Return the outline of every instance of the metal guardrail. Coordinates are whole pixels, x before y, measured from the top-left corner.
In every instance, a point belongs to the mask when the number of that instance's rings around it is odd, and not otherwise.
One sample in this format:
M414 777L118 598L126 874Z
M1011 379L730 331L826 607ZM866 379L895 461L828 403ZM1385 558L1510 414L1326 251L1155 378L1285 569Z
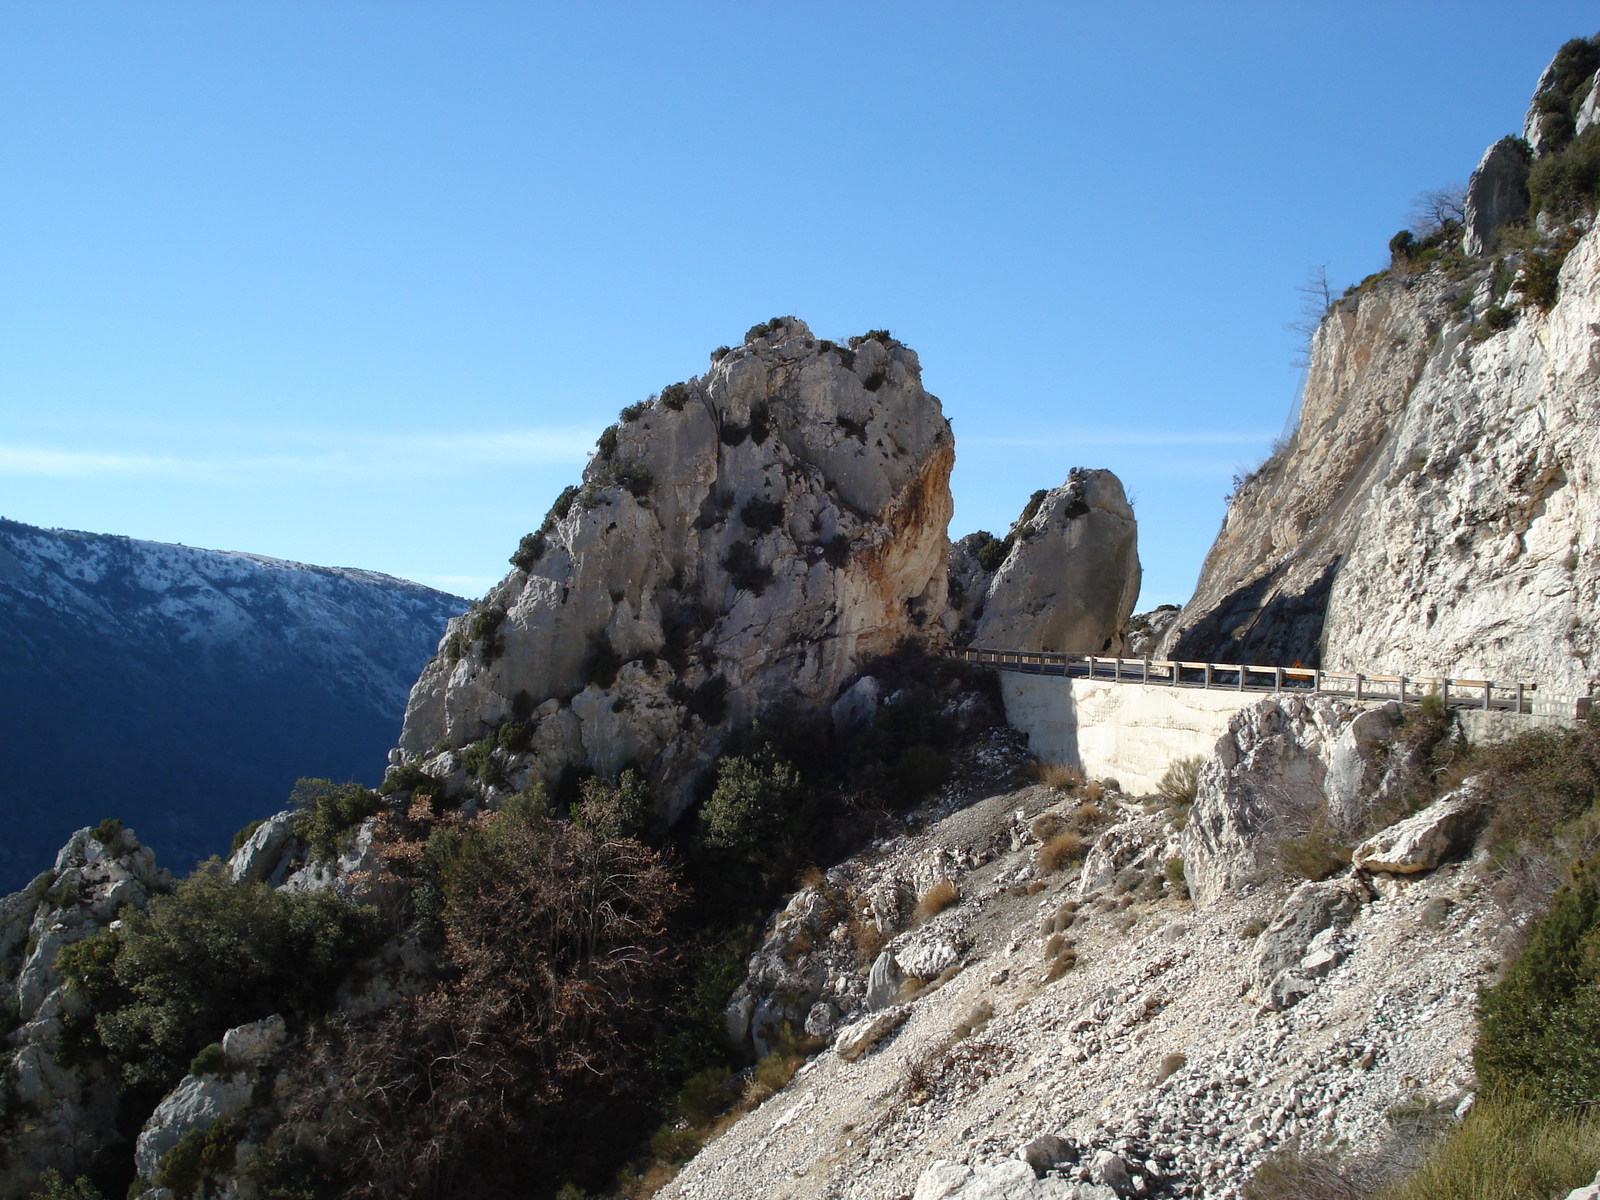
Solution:
M1438 694L1448 707L1532 713L1533 684L1439 677L1423 678L1326 671L1321 669L1108 657L1081 654L968 648L951 650L952 655L962 660L1006 670L1125 683L1270 693L1287 692L1334 696L1358 701L1419 700L1429 694Z

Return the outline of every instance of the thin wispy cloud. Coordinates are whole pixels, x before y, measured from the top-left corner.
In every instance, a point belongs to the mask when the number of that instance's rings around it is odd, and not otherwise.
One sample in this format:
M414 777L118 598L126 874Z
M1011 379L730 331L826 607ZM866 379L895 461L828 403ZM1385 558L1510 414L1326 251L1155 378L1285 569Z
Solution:
M521 464L581 463L595 443L593 430L552 427L548 429L511 429L478 433L354 434L316 437L298 434L253 435L247 440L215 439L207 446L171 451L113 451L105 448L0 442L0 475L54 478L155 480L216 483L245 482L289 476L349 478L423 469L436 476Z
M1142 429L1105 429L1055 433L1050 437L1027 436L978 436L958 437L959 444L967 446L989 446L1043 448L1067 448L1085 446L1217 446L1247 445L1270 441L1277 431L1265 430L1202 431L1163 431Z

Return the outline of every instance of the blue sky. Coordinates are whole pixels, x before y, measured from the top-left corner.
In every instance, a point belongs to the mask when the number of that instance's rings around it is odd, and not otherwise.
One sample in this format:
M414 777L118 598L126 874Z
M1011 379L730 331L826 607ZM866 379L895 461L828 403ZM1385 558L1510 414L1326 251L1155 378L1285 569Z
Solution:
M1341 285L1378 269L1417 192L1465 178L1488 143L1517 129L1535 78L1563 40L1600 29L1596 4L958 4L28 3L9 0L0 18L0 515L25 521L387 571L468 595L482 594L620 407L705 368L708 352L772 315L796 313L826 338L887 326L915 349L958 434L953 533L1004 529L1033 489L1059 484L1075 464L1115 469L1135 497L1146 578L1141 606L1185 600L1216 531L1233 472L1259 462L1293 408L1296 288L1318 263Z

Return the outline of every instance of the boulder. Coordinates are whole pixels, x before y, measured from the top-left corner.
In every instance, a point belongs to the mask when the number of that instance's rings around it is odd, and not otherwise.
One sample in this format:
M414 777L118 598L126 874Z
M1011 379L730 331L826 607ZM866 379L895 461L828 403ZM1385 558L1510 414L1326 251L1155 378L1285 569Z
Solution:
M136 1142L135 1164L139 1174L145 1178L152 1178L161 1158L190 1130L206 1128L217 1121L227 1119L248 1105L252 1096L253 1080L250 1073L240 1071L227 1076L188 1076L162 1100L145 1124Z
M906 1020L912 1010L910 1005L897 1005L872 1014L847 1026L839 1032L834 1043L835 1053L844 1061L854 1061L869 1050Z
M1327 697L1306 698L1287 694L1264 699L1237 712L1199 773L1196 796L1181 841L1186 880L1196 904L1211 904L1232 887L1275 865L1279 845L1325 812L1328 803L1323 789L1329 760L1348 726L1365 710Z
M1032 1168L1036 1177L1041 1178L1050 1170L1076 1164L1080 1156L1080 1150L1074 1141L1052 1134L1045 1134L1030 1141L1018 1148L1016 1157Z
M1362 870L1399 874L1412 874L1433 869L1468 845L1481 819L1485 797L1477 778L1469 778L1456 790L1420 812L1383 830L1357 847L1352 856L1352 864Z
M819 343L802 321L791 318L714 361L708 373L632 410L604 436L577 489L562 500L517 557L519 565L471 612L455 621L410 695L400 746L423 769L517 717L529 725L530 750L493 752L512 785L558 781L564 770L586 766L611 777L630 762L645 770L664 817L673 818L691 802L697 780L728 731L782 706L824 713L867 656L892 650L901 640L943 641L953 439L937 398L922 389L918 356L899 342L866 339L852 349ZM486 791L478 781L461 777L457 788Z
M235 883L282 882L275 877L293 836L292 825L294 813L291 809L278 813L264 820L229 859L228 870Z
M891 1007L897 1003L905 976L900 969L893 949L885 949L875 958L869 973L866 995L866 1007L870 1013Z
M871 727L875 719L883 688L875 677L868 675L861 678L844 691L831 707L830 715L836 732L843 734Z
M229 1062L242 1065L256 1065L272 1056L282 1047L286 1039L286 1023L281 1015L275 1014L264 1019L228 1030L223 1036L221 1045Z
M1109 471L1074 468L1064 484L1047 493L1032 512L1025 511L1011 529L1012 548L990 581L980 618L976 620L972 643L981 648L1097 653L1119 653L1141 582L1135 517L1117 477Z
M1343 728L1329 753L1323 789L1330 815L1337 823L1352 825L1359 821L1374 798L1381 792L1389 762L1388 752L1401 725L1404 710L1397 700L1360 713Z
M1334 938L1323 936L1326 931L1342 931L1354 918L1368 897L1365 889L1358 879L1349 878L1305 883L1294 889L1257 940L1251 968L1253 984L1269 1009L1283 1009L1313 988L1312 980L1335 966L1341 953Z
M1480 256L1492 250L1495 244L1494 231L1506 223L1525 220L1529 209L1528 179L1530 162L1527 150L1519 139L1505 137L1493 144L1485 153L1470 178L1466 189L1463 249L1469 255Z
M911 1200L1062 1200L1117 1200L1118 1193L1109 1187L1097 1184L1073 1183L1057 1178L1035 1178L1033 1170L1026 1162L1011 1160L974 1167L938 1160L924 1170L919 1179Z

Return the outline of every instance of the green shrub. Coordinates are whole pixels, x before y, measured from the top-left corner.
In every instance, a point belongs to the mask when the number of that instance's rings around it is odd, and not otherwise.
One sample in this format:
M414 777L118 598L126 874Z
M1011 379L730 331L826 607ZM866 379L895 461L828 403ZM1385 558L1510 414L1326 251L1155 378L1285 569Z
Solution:
M628 768L621 772L616 785L609 785L596 776L580 783L578 803L574 806L573 817L578 823L605 840L621 837L638 838L646 831L651 813L651 796L644 778L636 769Z
M424 772L419 761L411 761L389 771L377 790L380 796L387 796L402 792L413 792L426 785L435 788L440 787L440 781Z
M618 425L607 426L597 440L597 449L598 457L605 461L612 458L616 451L618 443Z
M213 1042L204 1047L194 1056L189 1065L188 1074L195 1076L220 1075L226 1072L228 1066L226 1054L220 1042Z
M1039 489L1032 493L1017 520L1017 526L1025 525L1035 517L1044 500L1048 495L1048 489Z
M40 1176L36 1189L31 1193L30 1200L104 1200L103 1195L86 1176L79 1176L70 1183L55 1169L46 1169Z
M1555 238L1549 246L1529 251L1524 257L1522 268L1516 286L1526 303L1533 304L1542 311L1548 311L1558 299L1560 270L1578 239L1576 232L1570 228Z
M783 519L785 510L782 502L770 500L762 497L753 497L740 508L740 517L747 528L757 535L763 534L777 527Z
M1389 248L1391 255L1397 258L1409 259L1416 243L1416 237L1410 229L1402 229L1389 240Z
M290 792L289 802L297 811L292 821L293 834L308 845L312 861L325 862L337 858L346 834L382 807L382 797L352 781L337 785L328 780L301 777Z
M106 818L98 823L92 831L91 835L102 847L111 848L120 838L124 829L123 821L115 818Z
M750 414L749 436L756 445L763 445L770 434L770 410L767 404L763 402L752 406Z
M977 548L976 557L983 569L989 572L997 571L1007 558L1014 543L1014 537L1009 535L1003 539L999 539L985 533L987 539Z
M699 814L699 835L702 843L731 857L768 862L784 840L793 836L795 820L805 809L806 793L797 771L768 747L749 755L731 755L717 763L717 785Z
M864 335L849 337L849 345L852 351L870 339L886 346L893 344L892 334L887 330L883 329L868 330Z
M1600 794L1600 732L1587 723L1575 729L1540 729L1477 751L1470 760L1471 771L1479 777L1493 806L1483 838L1484 845L1500 858L1522 845L1544 847L1552 845L1566 826L1593 809Z
M1529 173L1530 217L1547 212L1559 218L1575 217L1593 209L1596 195L1600 188L1600 126L1589 129L1558 152L1544 154L1532 166Z
M725 1066L714 1066L702 1070L688 1077L678 1094L676 1103L679 1112L688 1120L696 1124L706 1124L731 1107L736 1094L728 1085L732 1077L731 1071Z
M841 532L834 535L823 547L823 558L833 569L843 569L849 562L851 555L851 541L848 535Z
M680 1129L669 1126L663 1126L650 1137L650 1151L659 1161L671 1164L679 1164L686 1161L699 1151L702 1139L699 1133L690 1129Z
M234 1166L237 1135L226 1122L218 1121L206 1127L191 1129L160 1160L151 1181L154 1186L170 1188L179 1198L192 1196L207 1177L227 1171Z
M681 411L689 397L689 388L685 383L679 382L663 388L660 394L660 401L664 406L673 411ZM730 351L728 347L720 347L720 353L713 353L714 359L718 359Z
M756 596L761 596L775 577L771 568L762 564L753 546L748 542L742 540L732 543L722 561L722 565L729 573L730 579L737 591L747 591Z
M500 763L493 755L498 741L492 736L461 748L459 759L462 767L483 786L499 785L505 781L504 770Z
M91 1005L94 1037L126 1086L166 1090L182 1077L197 1053L231 1027L278 1013L298 1022L324 1010L354 960L375 948L381 937L374 910L349 906L326 892L307 894L276 891L265 884L234 884L221 864L211 859L180 885L172 896L155 896L144 913L127 908L118 929L104 931L61 950L57 967Z
M1534 1098L1556 1109L1591 1110L1600 1102L1600 856L1575 864L1570 880L1553 899L1549 912L1533 927L1526 947L1499 984L1482 992L1479 1007L1479 1036L1473 1060L1483 1085L1490 1090L1532 1089Z
M785 317L775 317L766 322L752 326L747 332L743 341L747 345L756 340L780 331L785 328L787 322Z
M530 570L543 555L547 547L546 535L542 532L534 532L525 535L520 539L518 547L509 560L512 565L525 571Z
M1600 1169L1600 1114L1556 1117L1537 1104L1514 1097L1483 1096L1463 1121L1427 1153L1419 1168L1400 1181L1378 1190L1374 1200L1548 1200L1588 1184Z
M479 643L481 658L485 664L490 664L505 653L505 641L500 631L507 614L504 609L488 607L476 609L471 615L467 630L468 641Z
M640 419L647 410L647 403L639 402L624 407L620 412L620 418L623 423L631 423Z
M1170 803L1181 805L1193 804L1197 793L1198 777L1204 760L1197 755L1174 760L1166 770L1158 786L1158 792Z
M611 472L613 480L621 486L637 499L642 498L650 493L654 485L653 478L648 471L636 464L615 463Z
M1279 859L1284 870L1290 874L1312 881L1326 879L1349 865L1351 858L1351 848L1338 838L1327 825L1319 821L1303 835L1285 839L1279 846Z

